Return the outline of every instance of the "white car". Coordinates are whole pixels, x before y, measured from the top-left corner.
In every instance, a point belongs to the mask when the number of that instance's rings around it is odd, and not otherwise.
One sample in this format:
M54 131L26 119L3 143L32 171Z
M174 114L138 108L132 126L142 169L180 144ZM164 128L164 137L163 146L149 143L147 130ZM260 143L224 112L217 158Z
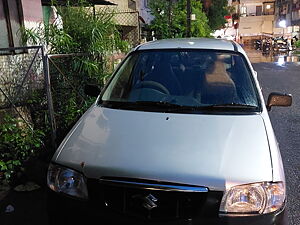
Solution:
M283 167L279 149L268 114L272 106L290 106L293 98L287 94L271 93L266 105L257 79L257 75L243 49L235 42L213 39L174 39L150 42L139 46L132 50L122 62L101 92L97 87L91 85L86 87L86 93L93 96L98 96L97 100L81 118L65 138L54 155L48 171L49 201L49 213L52 223L70 224L76 222L96 224L251 224L259 225L285 224L286 187Z

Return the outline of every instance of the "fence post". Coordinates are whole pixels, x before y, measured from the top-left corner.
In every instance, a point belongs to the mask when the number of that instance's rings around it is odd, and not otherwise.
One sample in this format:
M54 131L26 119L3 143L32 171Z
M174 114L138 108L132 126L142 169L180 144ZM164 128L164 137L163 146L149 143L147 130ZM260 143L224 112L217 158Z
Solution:
M48 55L44 53L44 49L42 46L42 52L43 62L44 72L45 84L47 96L47 100L48 106L49 116L51 127L51 139L54 150L56 150L57 146L56 142L56 138L57 134L56 135L57 130L55 118L54 113L53 101L52 97L50 81L49 62Z

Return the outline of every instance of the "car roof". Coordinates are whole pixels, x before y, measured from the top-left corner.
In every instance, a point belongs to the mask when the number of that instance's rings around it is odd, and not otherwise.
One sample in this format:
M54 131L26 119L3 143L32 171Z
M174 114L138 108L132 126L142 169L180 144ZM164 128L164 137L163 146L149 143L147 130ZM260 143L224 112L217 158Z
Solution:
M185 49L207 49L218 50L237 51L241 53L245 53L244 52L240 45L235 42L222 39L206 38L183 38L181 39L166 39L155 41L148 42L137 47L135 50L146 50L167 49L176 49L180 48Z

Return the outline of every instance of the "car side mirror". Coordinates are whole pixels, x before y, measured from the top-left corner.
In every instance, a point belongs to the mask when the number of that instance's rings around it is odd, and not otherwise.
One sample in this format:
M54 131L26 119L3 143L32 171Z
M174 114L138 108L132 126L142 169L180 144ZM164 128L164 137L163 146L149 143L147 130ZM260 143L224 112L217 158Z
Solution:
M292 95L288 94L286 94L273 92L269 95L268 99L267 104L266 108L267 106L268 111L270 111L272 106L280 106L287 107L292 105Z
M84 89L84 93L89 96L92 97L96 97L100 94L101 90L97 85L90 84L86 84L88 85L85 85Z

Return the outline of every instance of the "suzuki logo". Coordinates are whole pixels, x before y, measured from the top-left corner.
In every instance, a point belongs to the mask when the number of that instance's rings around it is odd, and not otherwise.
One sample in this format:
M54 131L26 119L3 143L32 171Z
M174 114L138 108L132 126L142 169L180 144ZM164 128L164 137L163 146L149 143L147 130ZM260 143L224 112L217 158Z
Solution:
M143 198L144 201L143 206L144 207L149 210L153 210L152 209L157 207L159 206L155 203L159 200L151 194L147 195L149 196Z

